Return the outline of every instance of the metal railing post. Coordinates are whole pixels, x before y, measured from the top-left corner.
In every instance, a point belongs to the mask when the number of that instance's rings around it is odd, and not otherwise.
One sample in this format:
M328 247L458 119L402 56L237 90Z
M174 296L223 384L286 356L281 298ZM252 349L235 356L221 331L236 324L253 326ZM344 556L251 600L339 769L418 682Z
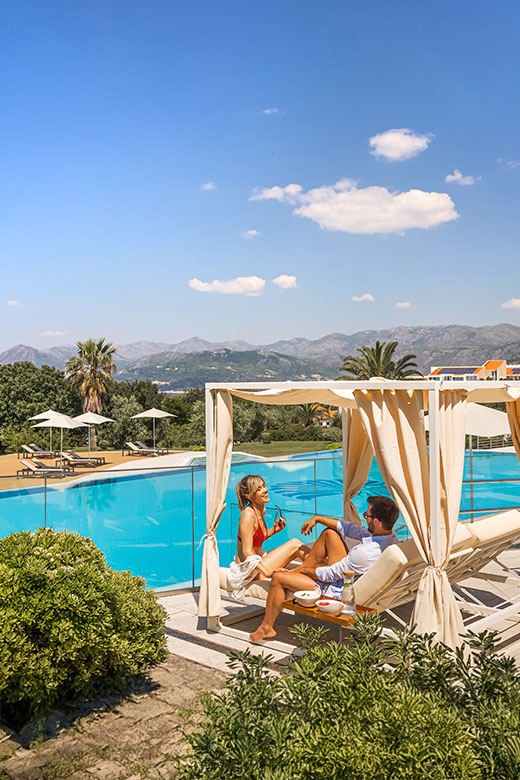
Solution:
M314 514L316 515L318 514L317 509L317 488L316 467L316 460L315 458L313 463L314 467ZM315 539L317 534L315 530Z
M470 433L469 440L469 454L470 476L470 521L473 522L474 520L474 482L473 459L473 451L472 444L473 438Z
M44 476L44 527L46 530L47 526L47 478L48 477Z
M191 519L192 541L192 587L195 588L195 548L194 544L195 538L195 523L194 500L194 469L191 465Z

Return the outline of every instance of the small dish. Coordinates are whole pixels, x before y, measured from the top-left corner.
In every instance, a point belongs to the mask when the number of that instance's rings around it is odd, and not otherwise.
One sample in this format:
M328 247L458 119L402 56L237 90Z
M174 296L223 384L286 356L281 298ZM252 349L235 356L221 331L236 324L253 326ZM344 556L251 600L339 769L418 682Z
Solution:
M316 601L316 606L319 611L325 614L334 615L338 615L342 612L344 604L341 601L327 598L323 598Z
M294 597L297 603L305 607L313 607L321 595L319 591L304 590L306 591L299 591L295 592Z

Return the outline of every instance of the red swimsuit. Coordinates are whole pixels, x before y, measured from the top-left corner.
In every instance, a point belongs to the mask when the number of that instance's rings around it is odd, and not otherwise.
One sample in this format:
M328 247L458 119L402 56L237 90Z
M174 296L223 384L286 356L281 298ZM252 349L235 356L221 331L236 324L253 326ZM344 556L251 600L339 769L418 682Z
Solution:
M253 548L260 548L265 540L268 538L268 534L267 527L265 533L260 522L259 521L259 526L255 533L253 537ZM237 534L238 541L241 541L241 537Z

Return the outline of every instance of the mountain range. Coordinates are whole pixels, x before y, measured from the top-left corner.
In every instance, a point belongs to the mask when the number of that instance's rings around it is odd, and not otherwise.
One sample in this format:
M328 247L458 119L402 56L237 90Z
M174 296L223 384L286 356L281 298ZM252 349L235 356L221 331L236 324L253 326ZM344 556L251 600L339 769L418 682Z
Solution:
M520 363L520 327L504 323L498 325L475 327L457 325L435 326L400 326L382 330L365 330L352 334L332 333L316 340L301 338L281 340L268 344L254 345L242 340L211 342L195 337L177 343L138 341L117 346L118 380L147 378L164 383L163 389L182 389L203 385L207 380L219 381L321 378L336 378L343 358L363 346L373 346L376 340L399 342L397 357L410 352L415 354L420 372L427 373L432 365L477 365L491 358L502 358L511 363ZM63 368L67 359L76 353L75 345L67 345L40 350L24 345L17 345L0 354L0 364L29 361L38 366L45 364Z

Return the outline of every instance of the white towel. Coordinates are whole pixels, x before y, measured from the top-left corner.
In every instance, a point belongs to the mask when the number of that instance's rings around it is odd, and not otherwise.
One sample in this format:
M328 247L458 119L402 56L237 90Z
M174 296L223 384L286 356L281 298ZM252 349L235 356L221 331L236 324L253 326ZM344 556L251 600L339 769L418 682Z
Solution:
M229 567L228 582L232 590L232 597L238 600L245 600L245 587L256 578L257 573L256 569L261 560L262 556L256 554L247 557L242 563L236 558L231 562Z

